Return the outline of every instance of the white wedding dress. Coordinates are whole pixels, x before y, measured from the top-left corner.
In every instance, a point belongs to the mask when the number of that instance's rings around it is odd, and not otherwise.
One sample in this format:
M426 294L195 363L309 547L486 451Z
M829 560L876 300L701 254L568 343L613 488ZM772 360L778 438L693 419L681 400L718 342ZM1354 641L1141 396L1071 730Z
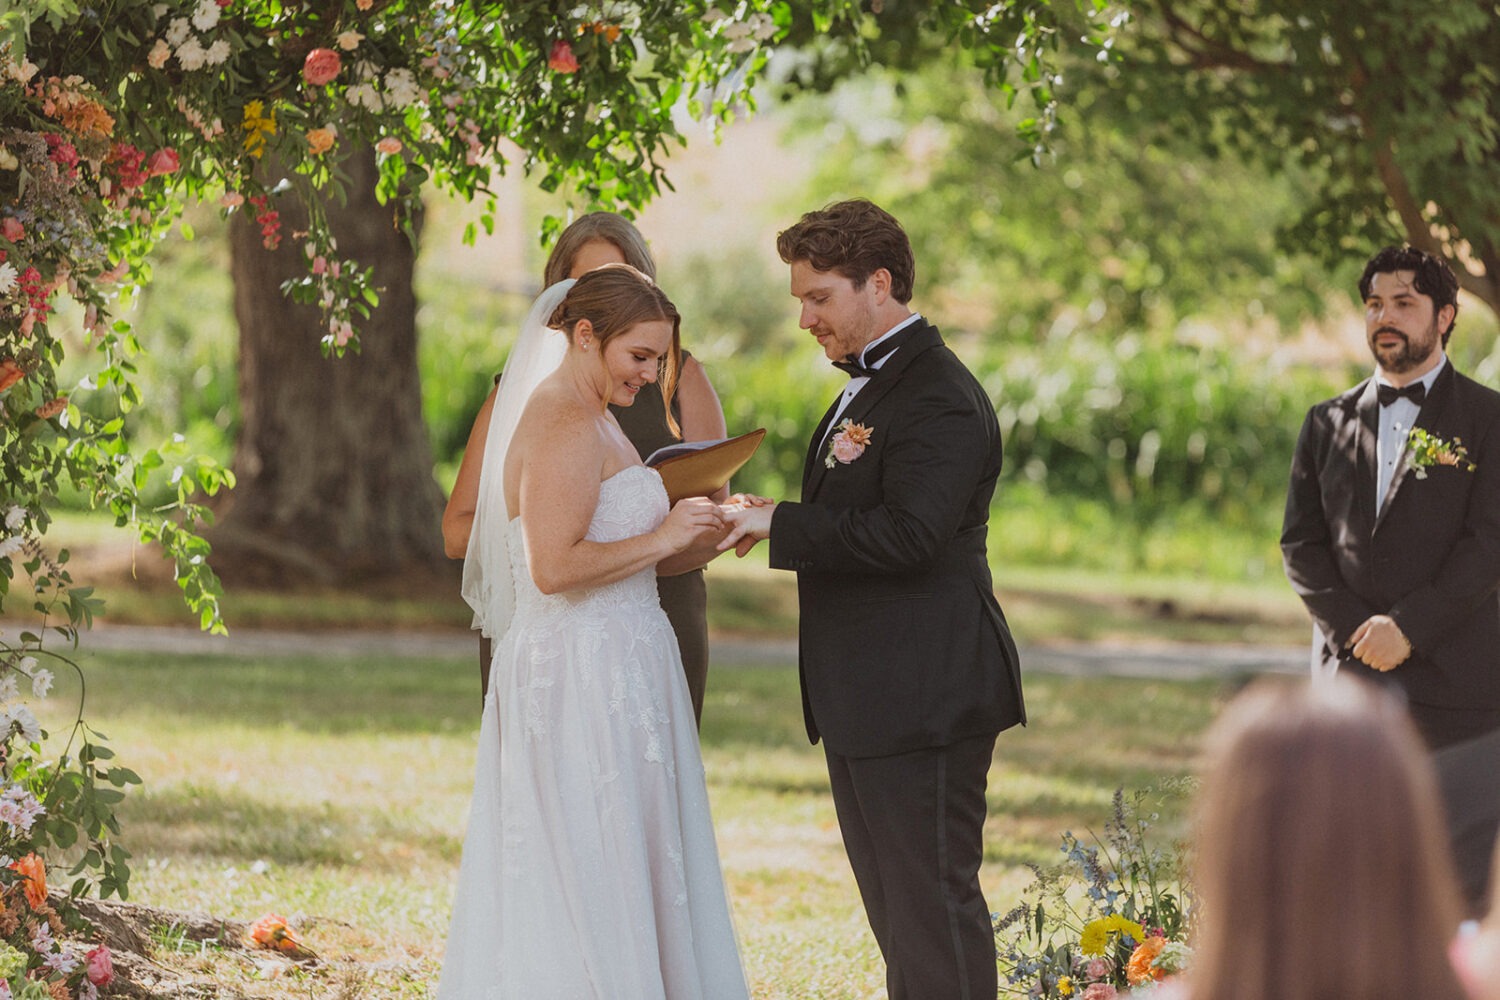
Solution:
M694 717L674 635L658 601L653 569L596 589L544 596L530 579L520 519L505 524L515 585L515 615L496 648L481 730L474 795L438 1000L731 1000L748 997L718 859ZM650 531L667 515L668 499L657 473L634 465L604 481L587 538L615 541Z

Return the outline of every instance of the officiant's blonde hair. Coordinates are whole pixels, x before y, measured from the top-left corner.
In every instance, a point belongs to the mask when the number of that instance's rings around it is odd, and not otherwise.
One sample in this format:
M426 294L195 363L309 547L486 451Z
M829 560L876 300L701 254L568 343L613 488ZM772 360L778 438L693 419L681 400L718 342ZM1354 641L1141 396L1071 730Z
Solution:
M1464 996L1446 953L1463 913L1449 852L1435 773L1416 730L1395 698L1368 682L1342 677L1323 683L1262 681L1234 701L1210 731L1198 808L1196 892L1202 908L1187 981L1192 1000L1459 1000Z
M628 264L611 263L590 271L578 278L551 316L547 326L565 331L571 342L576 324L585 318L590 321L601 355L610 340L642 322L667 321L672 325L671 345L667 357L661 361L658 377L667 425L675 437L681 433L671 413L670 401L674 393L677 374L681 370L680 315L673 303L651 278Z
M644 237L630 221L614 213L600 211L582 215L562 231L546 263L544 273L544 285L548 287L570 276L577 256L584 246L595 241L608 242L618 249L627 264L654 280L656 276L656 266Z

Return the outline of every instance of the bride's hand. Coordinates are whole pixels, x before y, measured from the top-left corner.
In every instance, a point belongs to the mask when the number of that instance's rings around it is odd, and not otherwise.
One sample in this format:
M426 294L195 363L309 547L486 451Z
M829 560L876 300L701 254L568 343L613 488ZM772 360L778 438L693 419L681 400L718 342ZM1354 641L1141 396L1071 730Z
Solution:
M673 552L681 552L700 540L722 537L725 530L724 517L718 505L704 497L688 497L677 502L657 530L670 546Z

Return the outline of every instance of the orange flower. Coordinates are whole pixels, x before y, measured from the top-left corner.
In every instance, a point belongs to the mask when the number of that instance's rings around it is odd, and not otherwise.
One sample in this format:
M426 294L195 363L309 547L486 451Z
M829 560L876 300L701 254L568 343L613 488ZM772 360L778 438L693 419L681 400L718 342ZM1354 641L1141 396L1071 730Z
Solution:
M252 924L248 933L249 944L254 947L279 951L295 957L304 957L313 954L302 943L288 924L286 918L277 914L271 913L263 916Z
M47 402L36 408L35 412L37 416L43 419L51 419L63 411L67 406L69 399L65 396L60 396Z
M44 862L34 853L30 853L11 864L10 868L23 876L22 884L27 902L34 909L42 905L47 900L47 889Z
M0 391L3 391L24 377L25 372L15 360L10 358L0 359Z
M1153 967L1152 963L1159 956L1166 946L1166 939L1161 936L1152 935L1147 937L1133 952L1127 964L1126 977L1129 984L1133 986L1164 978L1163 970Z

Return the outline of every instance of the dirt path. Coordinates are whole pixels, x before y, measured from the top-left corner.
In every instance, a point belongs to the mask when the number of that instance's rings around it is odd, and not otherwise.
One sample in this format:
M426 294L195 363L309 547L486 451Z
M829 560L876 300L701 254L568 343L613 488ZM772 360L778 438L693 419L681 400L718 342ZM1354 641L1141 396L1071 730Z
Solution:
M115 625L102 625L83 635L81 645L84 649L250 657L303 656L314 650L323 656L352 657L367 655L458 658L476 656L476 640L469 630L421 631L336 630L310 631L234 629L229 636L212 636L187 628ZM1074 676L1096 675L1180 679L1267 673L1297 674L1308 670L1308 649L1302 647L1233 645L1051 643L1021 648L1023 668L1029 672ZM713 663L727 667L791 665L797 661L795 640L716 637L710 642Z

